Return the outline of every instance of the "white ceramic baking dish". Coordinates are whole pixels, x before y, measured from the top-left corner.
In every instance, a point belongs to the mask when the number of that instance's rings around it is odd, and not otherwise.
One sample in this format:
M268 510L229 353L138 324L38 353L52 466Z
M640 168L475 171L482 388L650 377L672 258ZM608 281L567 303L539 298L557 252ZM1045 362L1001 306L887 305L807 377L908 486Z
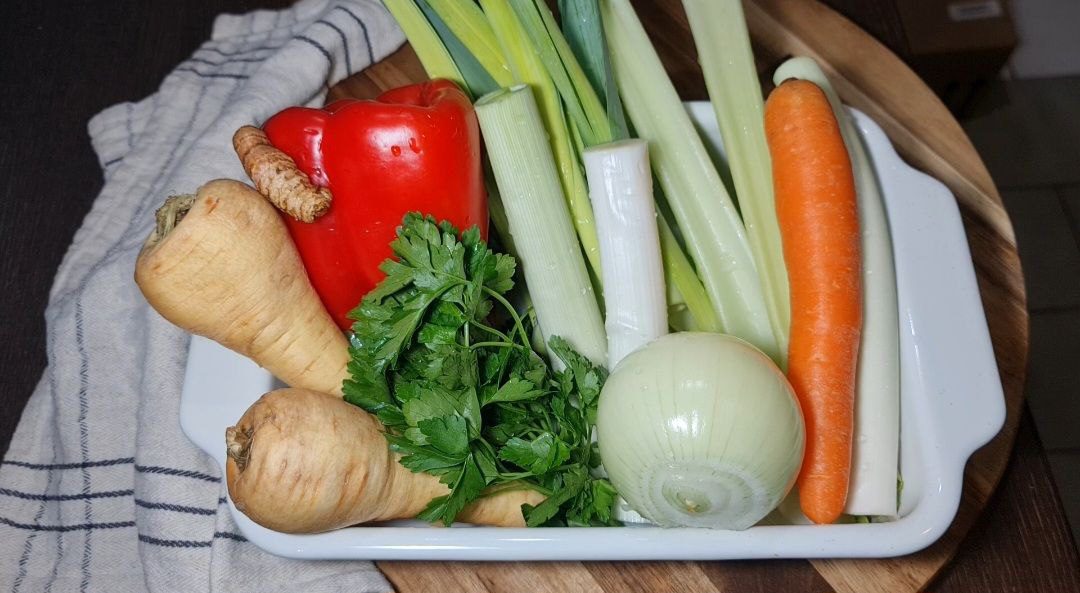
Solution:
M885 523L832 525L760 525L742 532L659 527L517 529L478 527L432 528L417 522L355 527L317 535L287 535L259 527L228 503L243 535L258 546L280 556L316 559L511 560L696 560L761 558L882 557L903 555L927 546L943 534L957 511L966 459L1000 430L1005 416L1004 399L965 234L955 200L945 185L902 162L881 129L864 114L853 114L878 174L893 236L899 299L901 350L901 470L904 480L899 520ZM192 441L222 465L225 457L224 433L261 394L275 387L275 379L250 361L197 336L191 342L180 412L182 428ZM702 102L686 105L707 140L720 150L719 135L711 107Z

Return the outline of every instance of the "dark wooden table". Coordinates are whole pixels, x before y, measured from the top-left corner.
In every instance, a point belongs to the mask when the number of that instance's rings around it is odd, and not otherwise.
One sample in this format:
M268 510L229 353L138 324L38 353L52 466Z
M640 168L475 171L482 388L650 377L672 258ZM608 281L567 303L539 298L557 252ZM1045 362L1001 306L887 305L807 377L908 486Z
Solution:
M287 4L281 0L181 0L165 5L132 1L67 3L55 0L34 3L4 2L0 10L0 206L0 311L6 312L0 333L0 448L6 450L22 409L44 368L44 308L55 269L101 186L102 176L85 131L89 117L118 101L139 99L155 90L163 76L207 38L214 14ZM929 590L936 591L1015 591L1080 592L1080 561L1051 480L1048 463L1029 416L1024 413L1005 477L980 519L960 547L958 555ZM739 590L739 574L755 580L763 579L760 562L734 562L707 576L719 590ZM805 572L804 591L828 591L828 584L807 564L782 561L769 566ZM678 563L657 570L678 572ZM758 583L752 589L770 589L767 583Z

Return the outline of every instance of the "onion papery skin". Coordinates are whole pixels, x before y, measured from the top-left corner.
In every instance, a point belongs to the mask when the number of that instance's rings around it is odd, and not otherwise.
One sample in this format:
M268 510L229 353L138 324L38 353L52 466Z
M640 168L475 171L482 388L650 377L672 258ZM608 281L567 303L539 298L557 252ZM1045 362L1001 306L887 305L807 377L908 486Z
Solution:
M801 464L805 441L804 420L790 384L772 360L750 344L733 336L711 333L682 332L661 337L623 359L612 372L601 393L597 418L598 440L604 465L615 488L636 511L661 526L705 527L742 530L756 524L781 502L793 485Z

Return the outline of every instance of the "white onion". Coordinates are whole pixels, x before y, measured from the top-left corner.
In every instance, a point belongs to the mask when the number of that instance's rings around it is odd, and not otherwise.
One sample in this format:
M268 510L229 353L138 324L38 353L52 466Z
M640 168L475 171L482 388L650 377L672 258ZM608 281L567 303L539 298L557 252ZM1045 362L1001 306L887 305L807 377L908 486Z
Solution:
M804 423L795 395L780 369L760 351L736 337L709 333L675 333L660 338L626 357L612 372L600 396L597 422L599 450L610 479L621 496L638 512L659 525L745 529L757 523L778 505L793 485L803 457Z

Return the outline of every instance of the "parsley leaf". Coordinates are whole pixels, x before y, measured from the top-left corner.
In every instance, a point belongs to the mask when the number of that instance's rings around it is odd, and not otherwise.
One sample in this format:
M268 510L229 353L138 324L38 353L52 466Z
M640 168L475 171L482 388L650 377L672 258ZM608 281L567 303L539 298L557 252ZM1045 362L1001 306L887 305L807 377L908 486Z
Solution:
M532 311L519 312L511 304L517 264L513 257L491 251L475 227L460 233L450 224L414 213L406 215L391 246L395 257L381 264L386 277L349 315L355 322L350 344L349 379L342 385L346 400L374 414L386 428L387 442L408 470L436 475L451 491L432 500L417 518L449 525L464 507L490 490L532 488L549 496L539 506L522 508L528 525L611 525L615 491L607 480L593 477L589 470L599 465L598 449L592 439L598 396L608 372L574 351L566 341L555 336L548 346L567 368L555 373L531 344Z
M533 382L517 377L513 377L507 381L488 397L483 403L522 401L536 398L543 395L543 391L537 389Z
M499 451L499 458L514 464L537 475L542 475L563 464L569 459L570 455L569 447L548 431L530 441L515 437L510 438Z
M440 452L450 456L463 455L468 449L468 434L465 428L466 420L460 415L451 415L427 419L418 423L418 428L425 437L426 442Z

